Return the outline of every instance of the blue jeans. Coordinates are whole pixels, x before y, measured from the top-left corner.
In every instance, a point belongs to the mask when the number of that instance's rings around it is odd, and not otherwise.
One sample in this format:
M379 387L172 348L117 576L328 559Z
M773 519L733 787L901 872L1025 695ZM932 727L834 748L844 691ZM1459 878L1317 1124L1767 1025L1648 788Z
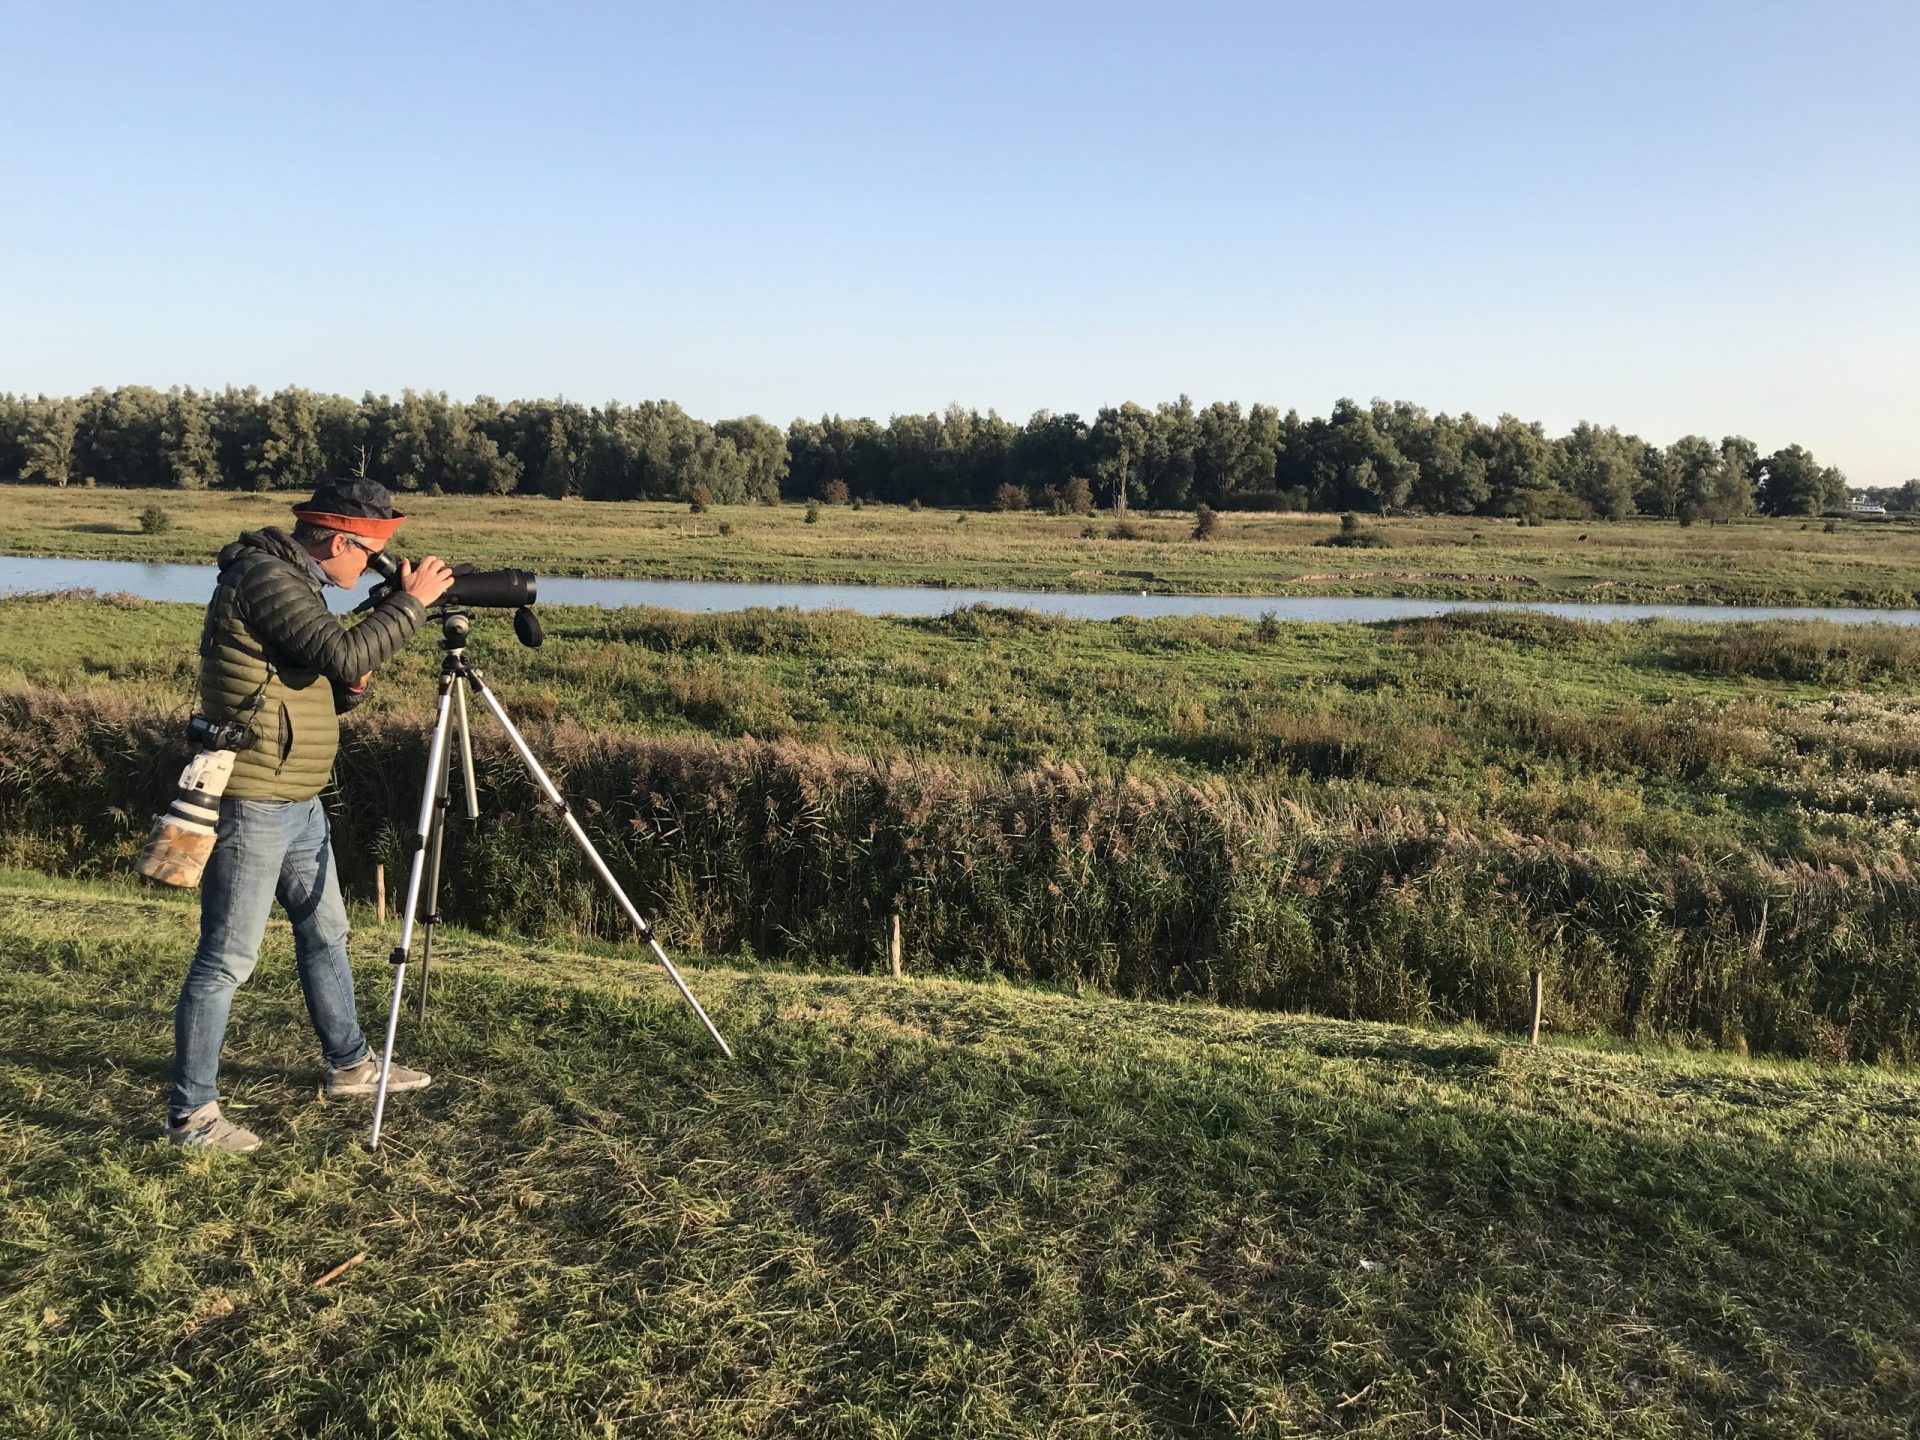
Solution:
M330 843L330 824L319 798L294 802L222 799L215 844L202 878L202 935L175 1009L175 1051L169 1109L177 1115L216 1099L219 1059L234 993L255 970L272 903L278 899L292 921L298 977L326 1064L338 1068L355 1064L371 1052L357 1019L347 945L349 926Z

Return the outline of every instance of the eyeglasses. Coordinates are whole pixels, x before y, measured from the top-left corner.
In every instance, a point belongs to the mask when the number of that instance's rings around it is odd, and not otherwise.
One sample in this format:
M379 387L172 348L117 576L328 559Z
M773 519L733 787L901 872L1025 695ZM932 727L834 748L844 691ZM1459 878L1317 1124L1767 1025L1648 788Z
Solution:
M368 563L380 553L351 536L342 533L341 538L351 545L360 550L369 558Z

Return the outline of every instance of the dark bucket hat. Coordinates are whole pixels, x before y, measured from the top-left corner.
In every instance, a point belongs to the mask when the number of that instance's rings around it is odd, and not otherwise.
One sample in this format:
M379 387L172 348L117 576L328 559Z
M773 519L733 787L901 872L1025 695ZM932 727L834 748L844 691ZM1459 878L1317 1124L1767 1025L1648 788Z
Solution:
M390 493L380 483L364 478L344 478L320 482L311 499L292 507L293 513L305 521L349 534L388 541L407 516L393 510Z

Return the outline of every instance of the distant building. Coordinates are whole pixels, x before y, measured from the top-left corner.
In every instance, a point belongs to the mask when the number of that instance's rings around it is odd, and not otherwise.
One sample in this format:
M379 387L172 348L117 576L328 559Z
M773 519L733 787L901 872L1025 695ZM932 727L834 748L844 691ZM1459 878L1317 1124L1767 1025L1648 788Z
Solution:
M1888 512L1885 505L1876 501L1855 499L1850 502L1850 512L1856 514L1884 514Z

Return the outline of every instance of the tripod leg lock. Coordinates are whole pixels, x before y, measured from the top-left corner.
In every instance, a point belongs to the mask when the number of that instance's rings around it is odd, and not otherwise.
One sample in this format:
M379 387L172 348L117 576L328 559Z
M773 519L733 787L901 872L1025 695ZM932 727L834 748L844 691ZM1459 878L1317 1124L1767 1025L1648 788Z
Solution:
M405 947L395 946L389 957L390 963L396 967L406 965L409 960L409 952Z

